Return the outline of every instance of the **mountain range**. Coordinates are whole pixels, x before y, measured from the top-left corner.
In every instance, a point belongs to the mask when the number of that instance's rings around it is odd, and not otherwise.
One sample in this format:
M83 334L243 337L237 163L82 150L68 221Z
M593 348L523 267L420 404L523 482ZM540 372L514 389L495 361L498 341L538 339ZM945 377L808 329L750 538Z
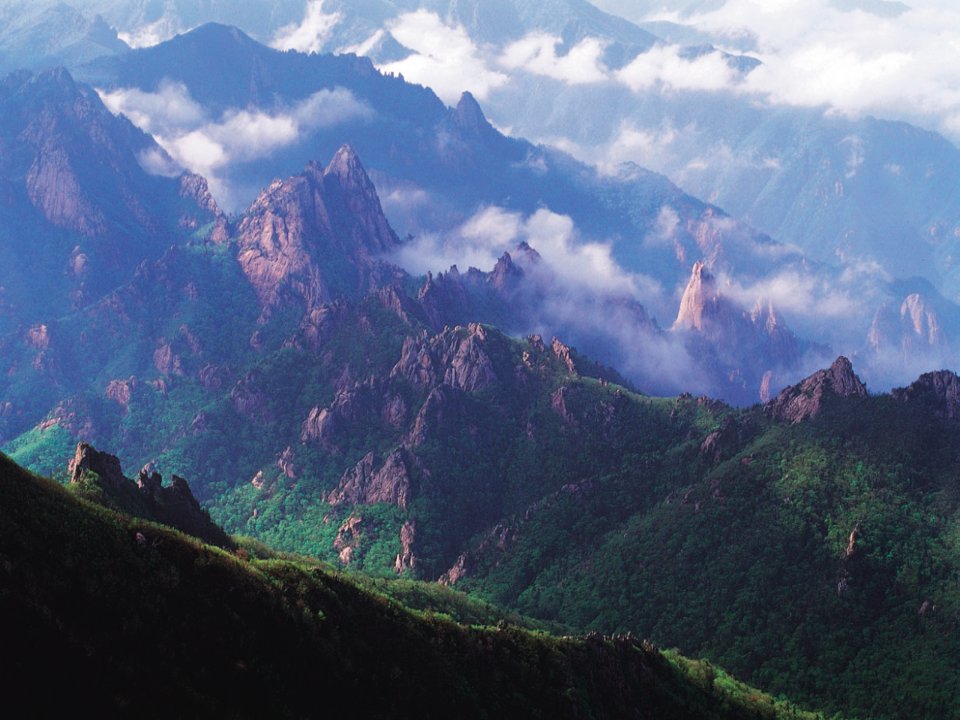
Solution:
M236 3L133 3L104 1L85 41L64 34L49 56L72 67L14 71L0 82L0 442L4 454L0 509L0 603L15 641L3 667L25 687L49 654L68 667L94 657L69 683L74 693L107 713L170 697L155 713L315 715L316 692L356 691L360 710L386 716L434 715L468 700L479 715L530 709L545 716L788 717L801 711L731 681L713 662L768 692L851 718L955 717L958 704L956 427L960 378L949 370L960 313L949 289L950 181L954 152L947 140L907 125L738 106L722 114L732 125L753 126L771 157L792 142L791 159L755 182L727 167L735 216L687 194L664 176L632 164L611 169L507 134L483 110L515 86L459 93L454 103L401 75L400 17L439 18L492 45L556 32L572 55L601 35L605 66L622 68L665 47L646 31L581 2L309 4L276 2L247 7L266 41L327 21L331 44L391 25L398 37L379 36L368 57L270 48L235 27L210 23L139 50L111 44L137 30L163 34L217 13L244 12ZM73 11L38 5L0 35L0 48ZM899 242L922 225L931 240L901 262ZM746 76L757 67L748 56L722 54L723 66ZM912 197L877 180L894 162ZM743 221L773 212L774 237ZM506 624L563 634L604 633L579 640L532 634ZM267 630L240 631L247 613L263 618ZM711 46L683 50L690 62L719 53ZM709 96L696 113L719 115L720 96ZM377 653L393 637L410 656ZM635 634L705 661L661 652ZM544 82L530 107L560 91ZM136 648L157 647L136 673ZM901 158L874 154L897 140ZM14 465L60 480L66 492Z
M173 43L95 62L77 72L102 90L110 107L142 118L146 128L167 136L167 146L192 152L192 159L211 153L217 160L201 169L228 204L250 197L273 178L298 171L304 156L328 156L348 140L371 169L389 218L402 235L418 236L399 261L414 272L441 271L466 253L487 270L508 245L479 213L492 208L519 215L508 227L521 226L514 241L529 239L529 220L541 209L572 219L572 245L601 248L630 295L664 326L670 325L693 263L700 259L730 284L730 295L744 310L773 301L784 322L807 341L855 356L873 385L887 388L952 361L954 326L943 320L945 344L924 347L922 358L900 359L900 338L879 347L868 339L876 311L919 293L928 305L950 306L948 240L928 242L950 232L949 190L956 164L947 141L902 124L821 119L813 112L718 106L712 96L698 96L690 106L699 114L727 122L701 143L701 131L682 133L702 156L704 145L729 147L737 158L783 158L758 171L721 161L716 168L729 176L730 195L721 198L784 244L772 246L761 233L684 194L664 178L630 164L613 173L576 162L558 151L503 137L489 126L473 96L462 97L455 122L445 119L447 110L429 91L415 96L408 84L390 84L359 61L350 72L344 59L335 71L333 58L280 53L211 26L175 39ZM607 97L612 89L575 86L568 111L557 118L582 117L591 138L616 114L595 118L572 108L613 108L632 99ZM254 157L222 140L234 124L245 127L244 146L258 142L258 128L292 118L293 128L278 148L270 143ZM529 107L566 107L558 81L540 79L516 96L541 98L508 113L517 121ZM605 343L583 347L609 363L623 365L632 341L616 332ZM199 107L201 120L178 126L152 110L158 101ZM698 388L742 402L756 399L761 378L749 378L746 388L732 389L715 382ZM710 127L679 110L652 93L644 98L685 127ZM206 74L196 76L175 61L181 52L194 54ZM795 377L825 361L828 352L789 370ZM765 143L804 142L808 147L748 147L758 139ZM746 206L755 188L769 209ZM906 236L917 238L907 259L899 251ZM720 200L713 188L694 183L697 193ZM298 120L306 106L324 119ZM756 130L745 142L731 136L748 128ZM675 393L683 388L674 384L651 389ZM335 106L341 125L326 121ZM675 168L664 168L686 183L687 179ZM537 137L557 135L527 127ZM399 94L388 105L378 99Z

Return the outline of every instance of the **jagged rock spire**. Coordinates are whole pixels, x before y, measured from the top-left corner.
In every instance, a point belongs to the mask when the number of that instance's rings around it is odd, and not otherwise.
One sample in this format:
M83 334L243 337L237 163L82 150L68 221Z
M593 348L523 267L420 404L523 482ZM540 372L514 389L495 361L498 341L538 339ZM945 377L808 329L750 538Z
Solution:
M674 329L682 329L703 331L710 319L718 314L720 299L720 294L714 277L706 268L702 261L697 261L692 268L691 275L681 301L677 317L673 325Z

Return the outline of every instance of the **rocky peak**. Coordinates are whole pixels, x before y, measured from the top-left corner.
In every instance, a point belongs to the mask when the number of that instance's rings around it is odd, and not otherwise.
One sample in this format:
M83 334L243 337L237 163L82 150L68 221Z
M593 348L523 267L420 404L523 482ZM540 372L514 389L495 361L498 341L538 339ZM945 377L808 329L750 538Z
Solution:
M469 92L464 92L452 113L455 124L466 137L482 137L491 133L496 134L495 130L486 118L476 98Z
M63 66L58 66L52 68L40 71L32 78L31 82L40 85L46 86L50 98L64 99L73 97L80 92L79 87L68 70Z
M513 259L509 252L505 252L498 260L488 277L488 283L493 287L501 291L511 289L517 285L522 279L524 275L523 269L514 263Z
M33 321L31 307L46 307L47 317L59 317L82 307L90 306L119 286L127 284L139 265L160 258L166 249L185 240L186 227L201 227L212 219L208 210L198 204L198 196L177 179L147 174L139 159L164 153L154 140L131 124L127 118L110 113L95 90L74 80L63 68L32 75L26 72L8 76L0 85L0 195L10 218L16 218L17 231L7 239L8 251L30 263L33 282L16 294L18 322ZM11 277L24 271L9 262L0 271L0 286L11 287ZM54 238L58 241L37 243L37 237Z
M19 82L6 81L0 89L0 104L6 123L0 134L25 151L3 157L0 164L10 178L25 183L26 194L32 204L54 225L90 237L101 237L107 233L110 217L115 217L128 228L131 221L147 231L156 231L158 219L153 216L150 202L157 199L144 197L141 191L150 184L137 158L144 152L164 153L152 139L135 128L126 118L113 116L93 89L76 82L63 67L37 73L18 76ZM175 193L176 181L156 181Z
M443 328L448 318L461 316L470 306L470 300L463 279L456 266L452 266L447 273L439 273L435 276L429 272L425 282L418 292L417 300L433 328L439 330Z
M209 189L208 182L203 176L185 171L179 178L181 197L185 197L194 199L199 207L205 210L215 217L222 217L223 213Z
M937 417L948 419L960 419L960 378L956 373L946 370L942 370L924 374L908 387L895 389L891 393L896 400L907 403L919 404L928 408Z
M515 260L522 265L526 266L540 262L542 260L542 256L532 247L526 242L526 241L522 241L517 247L514 252Z
M336 178L343 187L352 186L366 190L374 188L357 154L349 144L344 144L337 151L323 172L324 176Z
M352 242L359 243L367 252L380 253L395 249L399 244L399 240L387 222L377 193L358 156L348 144L340 148L324 171L324 183L328 193L334 200L339 212L334 217L337 231L349 233ZM338 218L352 218L356 222L336 223Z
M294 299L310 309L341 295L356 295L368 290L378 254L396 247L399 242L386 220L376 192L354 152L345 145L324 170L316 163L310 163L301 174L283 181L276 181L263 191L247 212L238 229L238 261L266 308Z
M754 391L769 398L771 384L779 386L777 370L796 367L809 344L800 340L791 332L769 300L760 299L748 310L722 292L717 281L704 262L696 262L693 267L672 330L679 333L691 356L696 357L699 366L731 390L736 387L745 402L755 396Z
M828 369L820 370L796 385L787 387L775 398L766 405L766 411L778 420L795 423L816 417L822 408L823 402L830 398L866 397L868 393L866 387L855 373L852 364L846 357L840 356Z

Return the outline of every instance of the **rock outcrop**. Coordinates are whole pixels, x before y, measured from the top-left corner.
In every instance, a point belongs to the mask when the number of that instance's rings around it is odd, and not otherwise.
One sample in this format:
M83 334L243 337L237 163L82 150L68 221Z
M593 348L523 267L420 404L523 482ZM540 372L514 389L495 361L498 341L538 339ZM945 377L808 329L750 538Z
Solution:
M736 450L739 444L739 428L736 422L732 417L728 416L724 420L719 428L708 434L700 446L700 455L709 462L716 464L732 455Z
M375 456L371 451L355 465L343 474L337 488L328 496L328 502L334 506L345 503L351 505L366 505L380 503L394 504L405 510L412 496L412 482L409 467L410 457L404 449L398 449L389 455L381 467L375 470Z
M289 343L295 347L319 352L324 345L332 339L341 327L348 314L348 306L344 301L338 300L331 303L309 309L302 319L298 331Z
M328 407L313 407L301 427L300 440L305 443L316 442L331 452L338 452L342 441L352 430L375 424L394 429L401 427L407 416L406 403L401 395L394 391L384 381L371 377L366 382L345 383Z
M391 377L403 377L416 386L432 387L442 383L469 393L478 392L495 384L498 379L493 363L487 351L487 332L481 324L473 323L465 327L460 326L448 329L432 337L407 338L404 343L400 359L391 372Z
M82 442L77 445L74 456L68 464L70 483L80 485L94 478L101 492L91 496L111 508L131 515L167 525L221 547L230 547L233 543L223 530L211 521L208 513L201 507L184 479L174 475L169 487L163 487L161 475L148 467L141 469L136 483L123 475L121 464L117 457L97 450L92 446Z
M298 475L294 450L291 446L287 446L283 452L278 455L276 465L286 478L293 480L297 479Z
M74 456L68 463L68 474L72 484L80 483L90 472L95 473L106 487L115 490L120 490L132 482L123 475L120 461L117 457L97 450L90 444L81 442L77 445Z
M944 346L946 342L939 313L921 293L913 293L904 298L898 308L895 304L886 304L876 311L867 339L870 348L877 353L895 349L900 351L906 356L925 352Z
M365 520L357 515L351 515L339 527L333 543L334 550L338 552L338 556L341 563L348 566L352 561L354 556L361 543L366 526Z
M416 523L409 521L402 526L400 534L401 550L396 557L394 566L397 573L400 574L413 571L417 564L417 559L414 553L414 547L416 540Z
M229 231L227 218L220 208L209 189L207 181L203 176L186 172L180 176L180 186L179 193L180 197L191 201L202 214L195 212L186 212L179 218L179 224L183 229L196 230L212 218L213 224L207 235L208 240L215 244L222 244L229 241Z
M235 384L230 393L230 399L236 412L243 417L254 418L264 422L270 421L272 417L269 406L269 399L267 395L261 388L264 378L262 371L256 368Z
M121 406L125 412L127 412L140 383L134 375L125 380L120 379L112 380L108 383L105 393L106 398Z
M464 393L447 385L439 385L431 390L417 414L412 426L403 443L407 446L415 448L421 446L431 438L436 437L439 431L462 425L465 421Z
M550 403L552 411L561 418L565 424L574 426L577 424L576 417L568 406L568 402L572 391L566 386L562 386L553 392L550 398Z
M561 362L570 374L576 376L579 374L578 369L573 357L571 348L554 336L551 343L551 349L556 358Z
M798 384L786 388L765 406L765 410L775 419L785 422L796 423L816 417L821 410L824 403L832 398L866 397L868 393L866 388L854 371L851 362L845 357L841 356L827 369L818 371Z
M929 409L934 416L951 420L960 419L960 378L956 373L946 370L942 370L924 374L908 387L895 389L891 393L895 399L902 402L921 405Z
M498 524L487 532L479 543L473 548L461 554L456 560L451 568L440 576L439 583L446 585L455 585L461 580L471 575L478 566L486 562L491 562L490 558L500 556L516 543L520 536L519 526L515 524Z

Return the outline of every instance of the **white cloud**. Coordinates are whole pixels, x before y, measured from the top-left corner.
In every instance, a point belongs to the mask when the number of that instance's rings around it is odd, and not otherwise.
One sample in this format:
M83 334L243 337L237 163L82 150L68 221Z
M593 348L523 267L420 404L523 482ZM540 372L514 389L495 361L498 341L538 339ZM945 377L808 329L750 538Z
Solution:
M551 78L569 85L593 84L614 81L618 81L636 92L644 92L654 89L666 91L688 90L709 91L726 89L740 83L740 74L729 66L723 54L717 51L689 58L684 56L680 45L660 44L639 55L619 71L611 72L601 60L607 43L598 38L585 38L562 55L557 52L562 42L561 38L542 32L534 32L507 46L496 61L503 68L510 71L523 71Z
M520 213L510 212L498 207L489 207L480 211L461 226L458 232L459 237L463 239L481 246L490 248L492 252L500 253L516 244L523 230L523 219Z
M721 277L721 290L744 307L750 307L759 300L771 302L776 309L790 316L792 320L805 325L815 321L847 321L864 316L865 308L860 300L826 278L791 270L787 270L747 285L726 276Z
M158 142L167 149L170 154L184 166L211 179L215 177L214 172L228 160L228 155L225 147L214 139L206 132L202 130L196 130L172 137L156 136Z
M667 205L663 205L660 210L653 231L646 236L643 242L646 247L672 246L676 240L677 233L680 228L680 218L675 209Z
M602 82L608 79L609 74L601 59L606 45L598 38L585 38L563 55L557 55L557 47L563 42L560 38L546 33L534 32L506 47L499 58L499 64L509 70L521 70L553 78L569 84L584 84Z
M847 115L871 114L896 119L903 119L942 131L957 140L960 135L960 86L955 82L960 73L960 4L925 1L910 3L910 9L897 16L884 16L860 10L843 10L830 0L728 0L720 9L682 20L704 31L725 36L754 36L757 56L763 63L745 78L740 89L778 103L805 106L825 106Z
M616 73L616 78L636 93L658 87L667 90L713 91L722 90L731 87L739 82L741 76L729 66L724 56L718 52L711 52L689 59L682 56L680 47L676 45L658 45L639 55L627 65Z
M491 270L500 256L505 252L512 250L521 240L524 224L523 216L497 207L489 207L479 211L454 231L448 234L430 233L419 236L414 241L403 246L392 259L399 265L412 273L423 274L428 271L441 272L455 264L462 269L473 267L486 271Z
M109 92L99 91L102 101L115 114L124 114L137 126L149 133L167 133L180 128L197 126L206 121L206 112L191 96L185 85L167 80L162 80L156 92L150 93L135 88L121 89Z
M509 82L506 75L490 68L485 60L483 51L475 45L461 25L447 25L434 13L422 9L412 13L402 14L390 23L388 29L399 43L413 51L408 58L380 66L382 72L403 74L407 80L431 87L444 102L451 105L456 103L463 91L469 91L482 101L492 90Z
M328 13L323 10L324 0L310 0L306 8L304 17L301 23L284 26L277 31L271 43L272 47L281 50L294 50L305 53L316 52L321 52L333 29L342 20L342 12Z
M167 152L160 147L155 146L139 154L137 159L140 164L149 174L158 175L169 177L176 177L182 173L183 169Z
M409 271L422 274L428 271L442 271L455 264L463 270L471 266L489 272L503 252L512 252L519 243L526 242L539 253L552 276L569 288L579 288L603 296L621 296L643 300L662 293L659 283L645 276L626 272L615 260L609 243L586 241L581 238L572 219L543 208L528 216L495 206L480 210L452 233L425 235L402 247L392 259Z
M661 127L651 128L641 128L628 121L623 121L617 134L612 141L603 147L599 169L606 174L618 174L621 163L630 161L649 169L661 172L672 166L676 158L677 150L674 146L678 139L692 137L697 130L693 125L678 130L670 122ZM598 156L595 151L585 157L592 155L594 163Z
M659 287L655 281L640 275L628 273L619 266L612 255L612 246L608 243L581 241L570 217L554 213L546 209L540 209L526 221L525 232L527 240L541 255L558 278L568 285L585 287L599 294L610 294L634 297L644 296Z
M135 89L121 89L99 93L111 112L124 114L143 130L152 134L177 165L205 176L219 202L226 207L232 207L231 190L221 178L222 170L230 164L250 161L265 157L298 141L305 132L368 117L374 112L345 88L321 90L293 106L275 111L228 109L217 119L210 118L181 83L162 82L155 94ZM171 174L172 170L169 160L145 155L140 162L148 170L162 174Z

